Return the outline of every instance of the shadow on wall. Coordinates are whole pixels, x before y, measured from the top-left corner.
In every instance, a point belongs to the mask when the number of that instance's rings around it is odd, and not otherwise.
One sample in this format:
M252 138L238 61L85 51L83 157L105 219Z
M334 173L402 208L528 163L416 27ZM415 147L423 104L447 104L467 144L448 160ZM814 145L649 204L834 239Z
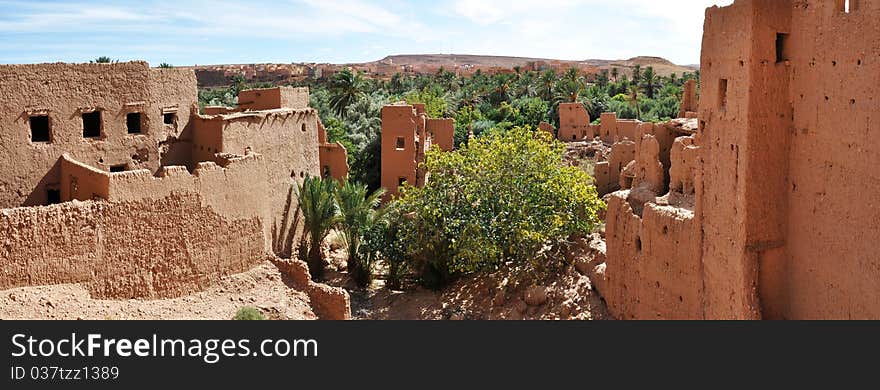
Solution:
M289 189L281 219L274 224L272 230L272 237L273 251L282 258L290 258L292 255L297 229L301 214L298 200L295 195L296 191L295 184L291 184ZM297 200L296 206L292 203Z
M59 203L61 202L60 187L61 165L60 157L53 165L51 169L44 175L28 196L22 206L25 207L46 205Z

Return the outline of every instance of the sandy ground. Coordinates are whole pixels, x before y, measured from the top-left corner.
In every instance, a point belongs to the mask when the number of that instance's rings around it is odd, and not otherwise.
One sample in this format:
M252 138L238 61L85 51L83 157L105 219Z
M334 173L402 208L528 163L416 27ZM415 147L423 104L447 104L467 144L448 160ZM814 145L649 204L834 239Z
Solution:
M102 300L92 299L85 287L75 284L19 288L0 291L0 319L219 319L231 319L239 308L246 306L258 307L269 319L316 319L306 294L289 287L290 281L270 262L266 262L247 272L227 277L206 291L178 298L158 300Z

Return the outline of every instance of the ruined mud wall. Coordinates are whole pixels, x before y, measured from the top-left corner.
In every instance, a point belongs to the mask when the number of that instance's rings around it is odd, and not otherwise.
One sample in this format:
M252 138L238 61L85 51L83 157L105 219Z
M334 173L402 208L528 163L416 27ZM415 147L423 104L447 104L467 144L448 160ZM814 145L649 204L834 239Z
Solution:
M698 103L696 91L696 80L690 79L684 83L682 99L680 106L679 118L686 118L690 116L696 115L698 108Z
M241 110L269 110L282 108L295 109L307 109L309 106L309 91L308 87L275 87L275 88L243 90L239 92L238 101L238 108Z
M320 162L322 175L331 177L338 180L343 180L347 177L349 172L348 157L345 147L341 143L337 143L320 144Z
M176 193L166 198L120 203L94 202L73 202L50 206L0 210L0 236L4 237L0 252L0 289L29 286L69 283L84 283L94 297L115 299L176 297L204 289L224 276L247 271L265 258L262 242L262 227L258 218L236 220L221 216L194 194Z
M190 123L198 109L198 93L195 76L191 70L155 68L150 70L149 76L151 103L150 111L148 116L156 125L157 132L153 139L159 143L160 165L166 166L181 165L186 166L192 163L192 127ZM166 124L166 114L169 119Z
M559 116L559 121L558 140L565 142L578 141L586 139L591 139L595 136L591 132L590 122L591 121L588 113L582 104L578 103L560 103L558 108Z
M635 212L627 201L628 191L620 191L611 195L608 206L606 226L607 256L602 295L605 299L612 314L619 319L703 319L702 265L700 259L699 229L692 210L649 203L644 206L641 217Z
M441 119L426 119L426 128L427 132L430 136L432 143L438 145L442 151L453 151L454 147L454 119L448 118Z
M186 128L190 107L198 102L195 78L191 71L177 70L151 70L144 61L115 64L80 64L0 65L0 145L4 146L0 151L0 207L13 207L46 204L48 199L47 189L58 189L60 177L59 159L64 152L84 163L103 169L123 165L130 168L144 168L154 171L161 165L159 143L165 141L168 135L181 132ZM49 117L50 137L49 142L32 142L29 116L44 116ZM82 112L101 111L101 129L99 138L84 138ZM128 113L141 113L141 134L128 134L126 120ZM168 128L163 124L162 109L181 109L175 126Z
M288 230L293 222L293 215L298 203L294 189L306 176L319 177L321 173L318 140L318 123L316 111L311 109L303 110L280 109L267 112L236 114L220 117L222 138L222 153L247 154L251 152L260 154L265 164L265 172L262 176L266 182L267 199L265 203L261 205L273 221L265 227L267 248L271 248L272 240L281 232ZM238 190L248 192L248 186Z

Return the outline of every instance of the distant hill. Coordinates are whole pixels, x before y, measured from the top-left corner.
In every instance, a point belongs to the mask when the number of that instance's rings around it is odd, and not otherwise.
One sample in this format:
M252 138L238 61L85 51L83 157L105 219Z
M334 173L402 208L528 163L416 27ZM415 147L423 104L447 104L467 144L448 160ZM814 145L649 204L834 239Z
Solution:
M699 66L687 65L677 65L662 57L640 56L625 60L611 60L591 59L579 61L521 57L450 54L416 54L414 55L393 55L367 64L382 63L391 63L395 65L414 66L442 66L449 68L465 65L506 68L512 69L516 66L525 67L530 63L539 62L568 65L578 64L582 66L588 65L601 69L610 69L616 67L623 71L631 70L635 65L641 65L643 69L651 65L660 76L668 76L674 73L680 75L687 72L692 72L699 69Z
M306 63L276 64L238 64L195 66L190 68L195 70L200 87L229 86L238 75L250 82L263 82L279 84L296 82L311 78L318 79L332 75L345 67L350 67L363 72L372 78L389 79L396 73L419 74L434 74L441 68L461 74L466 75L481 71L487 73L510 73L517 67L526 70L539 71L549 69L561 72L569 68L576 68L586 74L596 74L605 69L618 68L619 74L631 76L633 67L640 65L645 68L651 65L659 76L668 76L674 73L678 75L695 71L698 67L677 65L661 57L642 56L624 60L608 60L592 59L579 61L521 57L472 55L460 54L406 54L389 56L377 61L350 64Z

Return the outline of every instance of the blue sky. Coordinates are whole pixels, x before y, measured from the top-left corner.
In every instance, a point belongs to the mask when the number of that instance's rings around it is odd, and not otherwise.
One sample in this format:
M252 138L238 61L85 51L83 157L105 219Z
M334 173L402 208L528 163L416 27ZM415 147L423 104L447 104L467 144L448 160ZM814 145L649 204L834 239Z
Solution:
M358 0L203 1L199 0L85 1L46 1L0 0L0 63L85 62L102 55L121 60L146 60L155 66L163 61L176 65L278 62L325 62L340 63L373 61L392 54L426 54L443 53L520 56L576 60L593 58L620 59L641 55L663 56L679 64L698 64L704 11L707 6L731 4L732 0L439 0L432 1Z

